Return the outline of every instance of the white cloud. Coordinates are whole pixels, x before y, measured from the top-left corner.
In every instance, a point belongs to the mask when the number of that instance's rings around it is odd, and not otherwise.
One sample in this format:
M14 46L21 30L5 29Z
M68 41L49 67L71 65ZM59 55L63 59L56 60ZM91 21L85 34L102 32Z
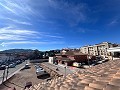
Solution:
M11 41L7 42L2 42L0 45L4 47L10 45L14 45L19 44L17 45L25 44L29 45L27 44L31 45L29 44L33 45L38 44L36 45L41 45L45 44L43 45L48 44L63 44L65 42L61 42L57 41L59 42L53 41L54 42L48 41L40 41L42 42L36 41Z
M8 45L12 45L15 44L13 45L18 44L45 44L45 42L41 42L33 41L13 41L11 42L4 42L0 44L3 46Z
M26 20L31 20L31 17L30 16L36 17L34 16L39 16L40 19L40 17L43 18L43 15L38 14L37 10L32 7L31 1L27 0L0 0L0 17L11 18L11 20L15 22L20 24L31 25L31 23L24 21ZM23 20L23 21L15 20L18 19Z
M57 36L48 34L44 34L44 36L54 38L64 38L61 36Z
M18 1L14 0L15 1L11 0L3 0L5 1L0 1L0 5L9 12L19 16L19 15L32 14L34 13L32 9L28 4L28 0L23 1L19 1L19 0Z
M0 36L0 40L25 40L25 37L18 35L13 35L3 34L1 35Z
M16 23L20 24L29 25L33 25L31 23L23 21L13 19L9 18L6 18L9 20Z
M64 37L56 34L52 34L48 32L40 32L44 30L38 30L40 31L25 29L27 28L23 26L21 30L21 26L20 28L19 24L27 25L31 25L33 24L27 21L32 21L40 23L55 24L55 22L48 19L47 19L49 16L49 12L46 12L46 8L48 8L49 3L43 0L39 1L38 2L40 3L33 2L35 1L23 0L1 0L0 3L0 20L6 22L2 25L6 26L7 25L14 25L14 27L12 26L0 28L0 42L4 42L0 45L4 46L8 45L25 44L57 44L61 43L54 40L61 39ZM44 40L49 40L49 39L53 40L56 42L42 42ZM35 17L36 20L31 20ZM36 7L40 9L39 10L35 8ZM41 40L41 42L40 42L37 40ZM38 5L37 7L36 5L37 3ZM44 4L42 3L43 1L44 3ZM34 6L35 4L35 7ZM31 41L32 40L34 41Z
M0 40L25 40L31 38L31 39L35 37L38 38L39 38L39 34L38 36L39 32L34 31L30 30L26 30L18 29L10 27L3 27L5 28L0 28Z
M57 35L52 35L48 33L44 32L39 32L31 30L18 29L11 26L8 27L0 28L0 40L28 40L28 41L32 39L33 40L39 39L42 38L46 38L44 37L49 38L55 38L56 40L56 38L60 39L64 37Z
M72 26L78 25L78 24L82 22L86 22L87 20L87 13L85 13L89 11L89 9L86 3L81 3L75 4L71 2L69 3L68 1L60 0L61 1L57 0L48 0L51 5L51 8L52 6L55 10L59 11L64 14L64 18L62 18Z
M15 14L17 13L12 9L5 5L0 2L0 5L6 9L7 10Z
M38 32L30 30L23 30L19 29L21 30L17 29L16 30L14 29L0 29L0 34L4 34L2 35L7 34L11 35L9 34L14 35L33 35L38 34Z

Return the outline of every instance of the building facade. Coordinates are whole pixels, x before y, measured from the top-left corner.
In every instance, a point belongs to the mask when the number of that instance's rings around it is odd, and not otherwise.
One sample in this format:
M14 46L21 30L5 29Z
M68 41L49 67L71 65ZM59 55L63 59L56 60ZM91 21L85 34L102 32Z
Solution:
M107 42L103 42L103 43L92 45L94 46L85 46L80 48L80 51L83 53L91 55L101 56L105 58L106 57L110 56L112 54L106 50L110 49L108 48L116 47L117 45L118 44L114 44Z
M63 50L61 53L57 54L56 55L56 61L60 64L64 64L68 66L72 66L74 62L80 63L87 62L88 62L88 56L90 56L90 55L81 53L81 52L77 50L76 52L76 50L72 51L73 50L68 51L67 49L67 51ZM91 55L91 57L89 60L91 60L89 61L95 60L95 56Z
M115 59L120 59L120 46L118 47L108 48L110 49L106 50L112 54L111 58L114 60Z

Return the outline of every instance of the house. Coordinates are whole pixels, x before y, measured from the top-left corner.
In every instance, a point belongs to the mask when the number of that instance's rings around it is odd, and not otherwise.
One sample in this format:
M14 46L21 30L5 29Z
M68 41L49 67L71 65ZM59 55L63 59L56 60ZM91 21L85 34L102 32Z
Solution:
M78 50L73 50L75 51L69 50L62 50L61 53L57 54L56 55L56 61L61 64L64 64L68 66L72 66L73 64L73 62L79 62L77 63L87 62L88 61L88 57L89 55L88 54L84 54L82 53ZM95 60L95 56L92 55L91 54L89 59L91 60Z

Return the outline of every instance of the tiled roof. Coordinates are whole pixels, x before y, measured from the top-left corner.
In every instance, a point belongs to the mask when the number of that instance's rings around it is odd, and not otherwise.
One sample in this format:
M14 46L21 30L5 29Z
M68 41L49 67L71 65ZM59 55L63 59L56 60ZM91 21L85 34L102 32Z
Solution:
M55 55L87 55L85 54L84 54L79 51L68 51L64 53L62 53L62 52L58 54Z
M98 65L95 66L88 69L83 70L79 70L79 71L73 74L68 75L66 78L63 77L59 78L61 77L52 80L49 84L45 83L46 84L43 84L47 86L40 88L42 89L36 89L39 90L120 90L120 60L115 60L113 61L109 61L105 63ZM40 84L35 87L40 87L41 84ZM33 90L35 89L30 89Z
M57 57L56 59L64 61L71 61L74 60L72 61L76 60L73 58L73 59L66 57Z

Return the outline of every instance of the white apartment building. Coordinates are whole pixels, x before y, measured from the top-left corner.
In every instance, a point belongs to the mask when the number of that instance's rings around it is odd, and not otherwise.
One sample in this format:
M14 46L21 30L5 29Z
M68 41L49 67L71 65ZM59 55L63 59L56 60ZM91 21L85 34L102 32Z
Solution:
M84 46L80 48L80 51L85 54L88 54L88 46Z
M106 42L103 42L99 44L96 44L92 46L88 45L90 46L84 46L80 48L80 51L83 53L91 55L96 55L104 57L104 58L109 56L112 54L106 50L109 50L107 49L114 47L118 45Z
M110 48L106 51L111 52L112 56L111 58L114 60L115 59L120 59L120 46L118 47L116 47Z

